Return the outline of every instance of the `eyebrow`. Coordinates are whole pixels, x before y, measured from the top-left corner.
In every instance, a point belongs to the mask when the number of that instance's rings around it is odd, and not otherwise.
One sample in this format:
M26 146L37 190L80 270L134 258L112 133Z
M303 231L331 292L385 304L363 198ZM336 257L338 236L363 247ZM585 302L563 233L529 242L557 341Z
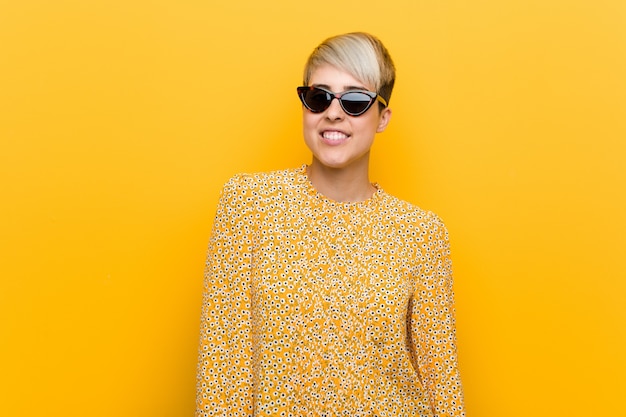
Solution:
M361 85L362 86L356 86L348 85L344 87L342 91L356 90L360 90L369 91L368 89ZM329 85L323 84L313 84L312 86L314 87L323 88L327 90L332 91Z

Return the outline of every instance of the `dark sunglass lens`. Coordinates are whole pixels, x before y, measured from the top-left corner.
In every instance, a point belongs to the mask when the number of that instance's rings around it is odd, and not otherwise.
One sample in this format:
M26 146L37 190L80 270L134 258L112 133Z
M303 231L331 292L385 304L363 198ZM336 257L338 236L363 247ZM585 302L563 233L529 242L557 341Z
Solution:
M372 98L368 95L364 93L355 92L344 94L341 98L342 104L345 111L350 114L360 114L367 110L370 105Z
M304 98L307 105L312 111L317 112L321 112L328 108L332 98L328 93L322 90L318 89L311 89L305 93Z

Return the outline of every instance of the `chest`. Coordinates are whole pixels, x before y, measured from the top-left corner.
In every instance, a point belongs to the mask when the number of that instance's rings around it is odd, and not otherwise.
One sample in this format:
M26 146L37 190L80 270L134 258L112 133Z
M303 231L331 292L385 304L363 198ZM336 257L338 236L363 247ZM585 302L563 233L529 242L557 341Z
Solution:
M401 319L406 313L406 309L414 288L414 281L419 271L419 250L412 242L410 226L388 217L356 212L315 211L295 207L260 216L253 258L251 286L254 303L264 317L272 313L267 310L278 308L282 313L296 312L300 314L310 313L316 315L322 310L334 310L337 314L358 317L387 315Z

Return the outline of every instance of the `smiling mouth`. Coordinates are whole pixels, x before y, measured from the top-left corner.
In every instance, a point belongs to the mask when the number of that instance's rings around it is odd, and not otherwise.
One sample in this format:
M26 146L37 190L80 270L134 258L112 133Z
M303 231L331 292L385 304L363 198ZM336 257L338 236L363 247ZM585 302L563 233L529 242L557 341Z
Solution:
M348 135L342 132L338 131L326 131L322 132L322 137L327 140L333 141L337 141L347 139Z

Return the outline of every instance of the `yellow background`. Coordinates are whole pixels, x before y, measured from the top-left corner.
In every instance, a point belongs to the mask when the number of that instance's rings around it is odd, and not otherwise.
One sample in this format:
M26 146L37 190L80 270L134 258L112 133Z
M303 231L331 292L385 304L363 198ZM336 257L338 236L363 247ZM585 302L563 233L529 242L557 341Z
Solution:
M387 44L398 68L392 123L375 144L372 178L390 192L441 214L451 231L455 268L460 359L469 417L625 416L626 323L626 3L622 0L331 1L301 2L288 1L0 0L0 416L184 416L193 414L203 260L220 187L233 173L294 167L310 160L301 138L301 108L295 93L307 54L325 37L352 30L372 31Z

